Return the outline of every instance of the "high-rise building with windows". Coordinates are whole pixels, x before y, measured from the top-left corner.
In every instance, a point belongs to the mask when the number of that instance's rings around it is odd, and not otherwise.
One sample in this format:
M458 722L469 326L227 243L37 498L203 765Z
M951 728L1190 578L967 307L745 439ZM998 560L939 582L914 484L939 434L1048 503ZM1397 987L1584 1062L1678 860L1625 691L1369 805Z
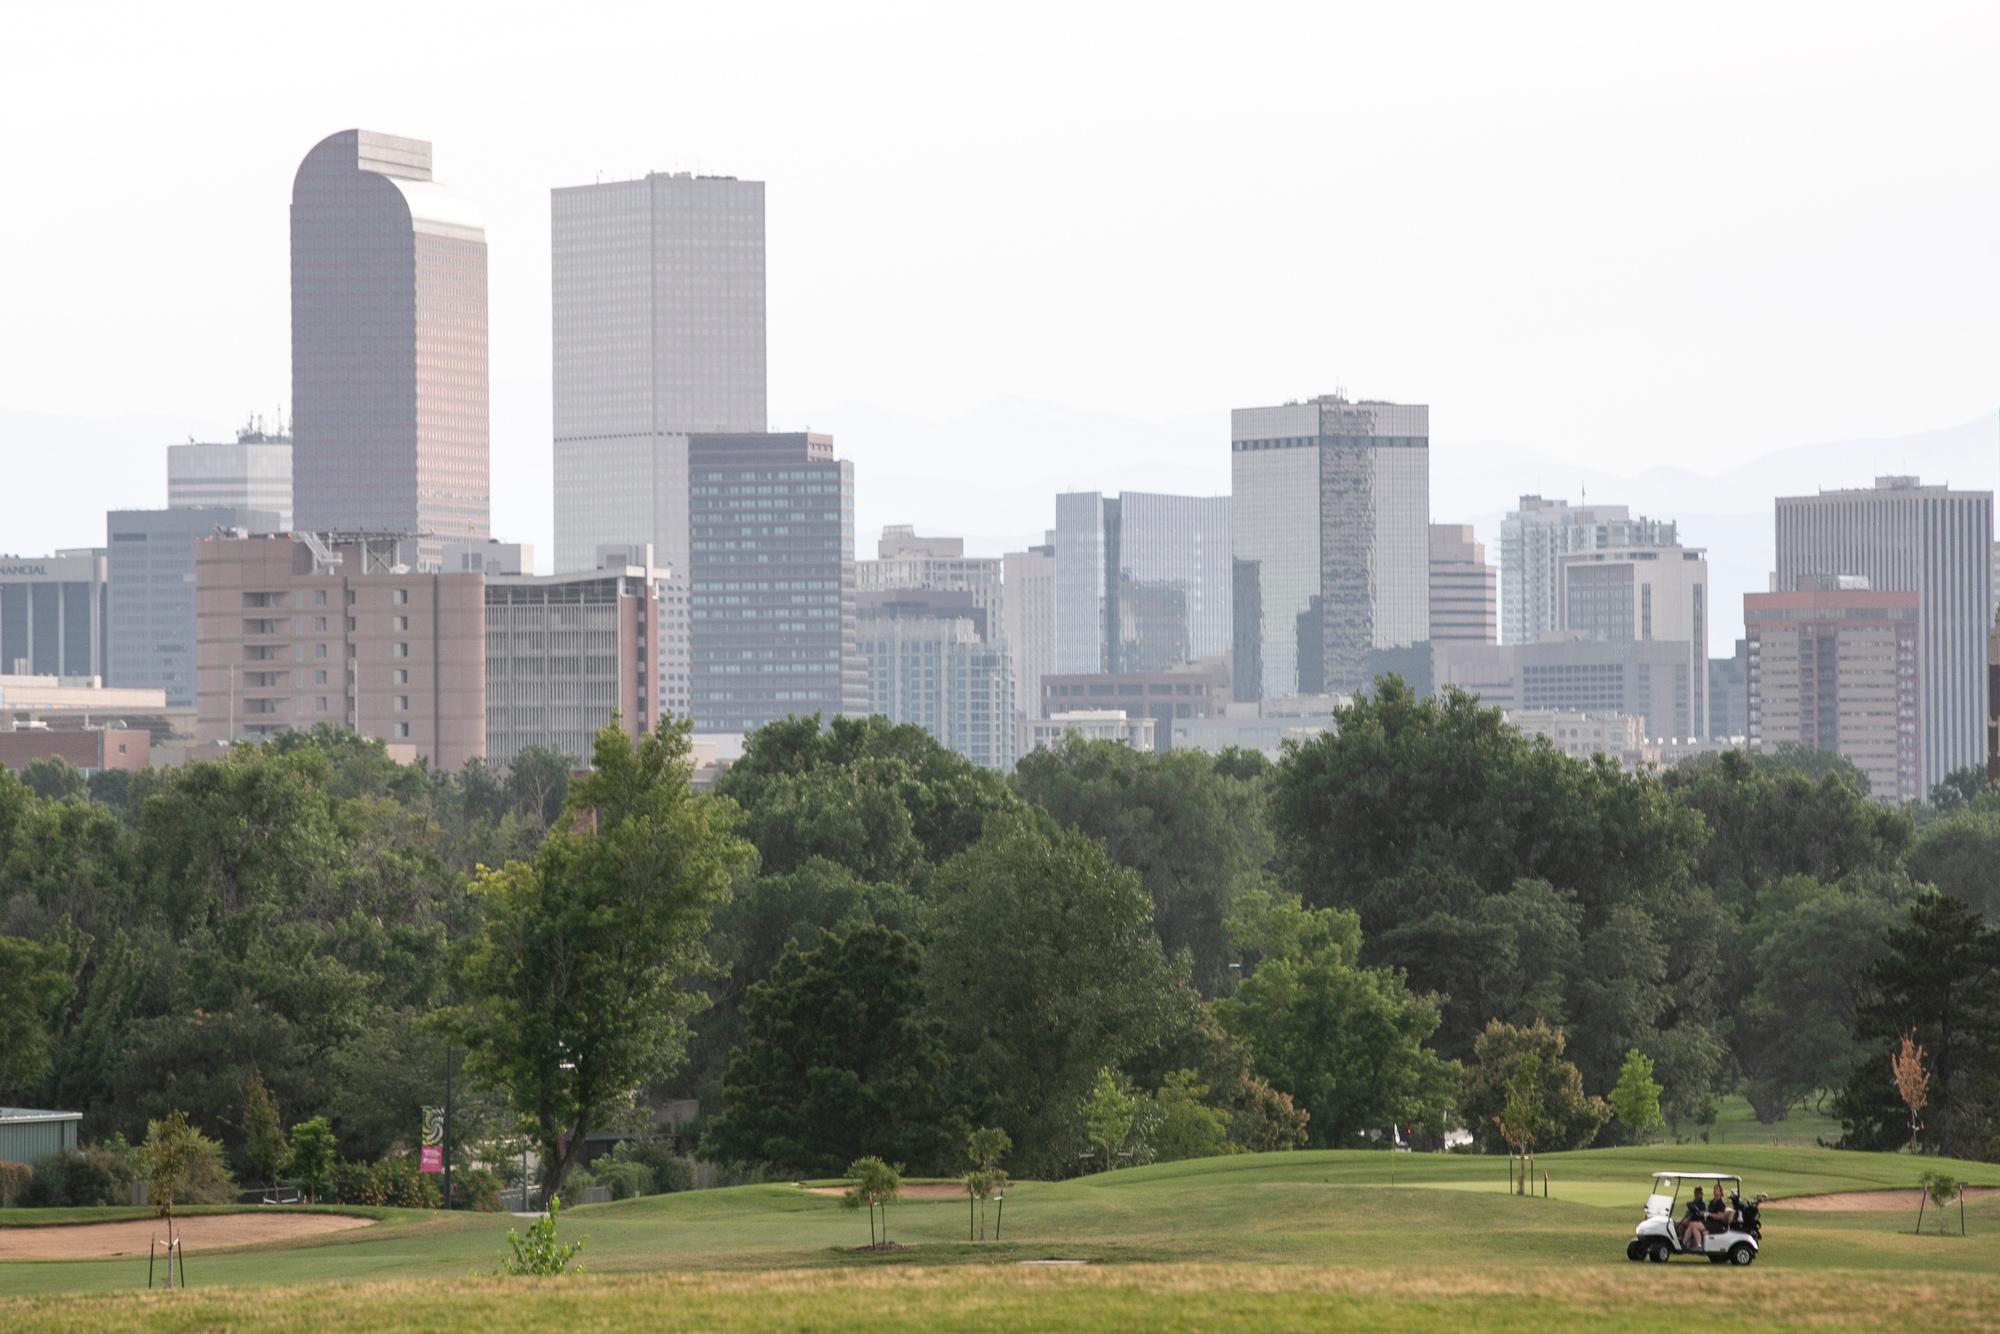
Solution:
M642 563L626 565L620 552L597 570L546 576L507 574L488 577L485 584L486 688L486 759L493 765L506 765L528 747L552 748L582 764L590 764L596 732L616 717L624 731L634 739L652 730L658 719L659 626L667 572Z
M1015 710L1020 716L1039 716L1042 680L1056 671L1056 584L1053 531L1047 542L1002 556L1004 593L1002 638L1012 655L1015 679Z
M1874 487L1826 491L1811 496L1781 497L1776 501L1776 589L1796 589L1805 577L1859 576L1878 592L1913 592L1918 594L1921 786L1925 792L1954 770L1986 763L1985 722L1987 707L1986 648L1992 592L1993 493L1924 485L1914 476L1877 477Z
M1603 642L1635 641L1675 645L1684 661L1675 667L1675 680L1686 682L1688 729L1671 734L1682 739L1709 736L1707 650L1709 622L1707 563L1704 550L1671 545L1572 551L1557 560L1562 638Z
M1502 522L1500 584L1502 641L1511 644L1531 643L1560 629L1562 619L1558 564L1565 554L1602 549L1672 545L1678 541L1675 523L1631 516L1626 505L1571 505L1565 500L1526 494Z
M980 766L1005 772L1015 761L1016 714L1012 665L1006 647L993 636L988 612L972 592L913 589L860 593L858 601L857 642L868 673L868 713L922 728L940 744Z
M687 437L690 433L749 434L766 430L765 185L735 178L653 173L639 179L560 188L551 192L555 570L588 569L601 545L651 543L661 563L678 572L688 568Z
M1866 776L1875 799L1896 803L1920 799L1919 598L1915 592L1876 592L1861 577L1812 577L1794 591L1745 594L1748 741L1752 749L1772 751L1787 743L1844 755Z
M854 477L852 463L834 458L831 436L791 434L699 434L689 437L691 711L697 731L746 732L791 715L861 715L868 706L867 672L856 645L854 550Z
M69 678L104 678L107 669L108 611L106 551L88 548L59 550L50 556L0 555L0 675Z
M206 536L196 543L197 743L204 751L238 740L264 740L277 733L331 723L383 741L400 760L426 760L435 772L454 772L485 751L485 575L475 572L442 573L411 568L399 538L297 533L282 536Z
M1112 497L1084 491L1056 497L1055 557L1057 670L1070 673L1156 671L1228 652L1231 631L1230 498L1181 496L1128 492Z
M1278 406L1236 409L1232 414L1233 665L1235 697L1245 701L1358 690L1367 684L1372 652L1423 643L1429 635L1429 407L1351 400L1337 394Z
M468 203L433 180L431 144L360 129L332 134L309 152L295 176L291 213L294 510L296 524L305 529L417 535L421 559L433 563L446 541L488 536L490 503L487 249L481 219Z
M161 688L169 708L188 709L196 706L196 553L199 539L234 530L262 533L283 532L287 526L276 511L216 506L113 511L107 514L107 552L108 626L107 685L123 688Z
M293 520L292 437L287 433L264 430L258 422L239 431L235 442L189 443L168 446L168 507L172 509L216 507L256 511L276 515L276 530L290 530Z
M1443 640L1469 640L1488 643L1498 642L1497 571L1485 559L1485 547L1474 539L1471 525L1430 525L1429 638L1432 642Z

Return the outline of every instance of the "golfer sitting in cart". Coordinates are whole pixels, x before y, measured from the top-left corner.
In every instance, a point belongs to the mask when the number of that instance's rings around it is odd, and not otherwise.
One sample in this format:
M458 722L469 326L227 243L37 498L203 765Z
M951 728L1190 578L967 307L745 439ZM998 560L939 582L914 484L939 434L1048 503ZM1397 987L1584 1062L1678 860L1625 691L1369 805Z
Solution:
M1729 1173L1668 1171L1654 1172L1653 1185L1626 1251L1630 1260L1664 1263L1679 1255L1702 1255L1713 1263L1746 1266L1755 1262L1761 1246L1761 1227L1758 1220L1759 1202L1740 1199L1741 1178ZM1676 1215L1681 1190L1692 1187L1692 1195L1684 1214Z
M1705 1242L1708 1213L1703 1196L1703 1187L1696 1186L1681 1225L1681 1245L1683 1250L1701 1249Z

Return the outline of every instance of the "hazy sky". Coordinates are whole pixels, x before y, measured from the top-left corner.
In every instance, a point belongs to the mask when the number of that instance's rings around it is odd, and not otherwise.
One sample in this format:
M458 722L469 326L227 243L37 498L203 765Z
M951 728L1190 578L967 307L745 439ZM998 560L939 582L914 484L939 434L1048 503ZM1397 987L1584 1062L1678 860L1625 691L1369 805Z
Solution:
M1993 4L1164 5L272 4L8 4L0 10L0 117L8 182L0 215L0 408L98 418L149 413L228 425L289 399L287 206L297 160L326 133L355 125L433 140L438 178L479 202L490 241L496 529L548 541L549 187L684 167L768 183L772 424L830 429L859 467L866 547L870 488L917 472L970 488L997 465L1061 486L1082 468L1076 441L1024 439L1010 458L953 458L951 433L887 449L842 429L843 408L863 404L942 421L1007 396L1158 422L1212 416L1215 444L1194 470L1227 487L1226 409L1332 389L1431 403L1438 453L1499 442L1626 473L1660 461L1713 469L1786 445L1966 422L2000 402L2000 12ZM0 490L0 531L50 499ZM1038 530L1044 515L992 514L987 531Z

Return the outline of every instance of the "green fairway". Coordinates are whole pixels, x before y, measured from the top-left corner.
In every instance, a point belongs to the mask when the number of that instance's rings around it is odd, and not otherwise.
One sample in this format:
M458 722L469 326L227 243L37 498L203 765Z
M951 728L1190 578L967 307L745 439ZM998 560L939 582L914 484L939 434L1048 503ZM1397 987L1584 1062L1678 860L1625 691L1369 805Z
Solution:
M1090 1294L1060 1308L1074 1328L1161 1322L1147 1304L1170 1290L1185 1327L1354 1319L1427 1324L1455 1319L1499 1326L1592 1309L1609 1292L1765 1294L1785 1310L1844 1312L1864 1295L1900 1291L1917 1274L1938 1291L1938 1312L2000 1299L2000 1196L1967 1205L1970 1237L1911 1236L1907 1213L1767 1213L1765 1252L1750 1274L1698 1264L1629 1265L1623 1253L1653 1169L1734 1171L1773 1196L1913 1186L1931 1160L1804 1149L1654 1147L1544 1155L1553 1198L1529 1201L1506 1195L1504 1158L1352 1152L1247 1155L1134 1169L1057 1184L1021 1183L1006 1192L1002 1241L968 1244L962 1200L905 1201L889 1208L889 1235L908 1251L864 1255L867 1221L834 1198L778 1184L669 1195L563 1211L562 1235L587 1237L588 1276L558 1283L467 1279L495 1268L506 1229L525 1225L506 1216L389 1214L387 1225L316 1238L309 1244L189 1256L190 1292L165 1307L51 1301L0 1305L0 1327L69 1328L152 1313L173 1329L269 1321L276 1310L301 1323L452 1325L663 1318L661 1300L688 1324L775 1323L805 1326L823 1293L888 1281L965 1296L963 1311L1045 1327L1052 1317L1033 1303L1053 1291ZM144 1284L143 1259L0 1263L0 1295L127 1293ZM216 1289L282 1284L377 1284L389 1285L231 1296ZM1051 1258L1096 1261L1088 1277L1008 1263ZM1971 1163L1945 1166L1980 1184L2000 1184L2000 1168ZM1895 1320L1923 1328L1932 1308L1893 1301ZM1181 1291L1190 1266L1208 1266L1198 1296ZM593 1318L577 1304L610 1303Z

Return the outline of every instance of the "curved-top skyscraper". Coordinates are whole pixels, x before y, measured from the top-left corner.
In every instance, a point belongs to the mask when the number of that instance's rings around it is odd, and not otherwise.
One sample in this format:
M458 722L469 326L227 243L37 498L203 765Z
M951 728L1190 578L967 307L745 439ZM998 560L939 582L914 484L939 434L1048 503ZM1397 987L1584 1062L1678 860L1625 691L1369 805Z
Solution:
M471 205L433 181L429 142L349 129L328 137L308 152L295 177L291 210L292 320L295 513L299 529L419 533L424 560L434 562L446 540L488 537L490 504L487 289L487 253L483 227Z

